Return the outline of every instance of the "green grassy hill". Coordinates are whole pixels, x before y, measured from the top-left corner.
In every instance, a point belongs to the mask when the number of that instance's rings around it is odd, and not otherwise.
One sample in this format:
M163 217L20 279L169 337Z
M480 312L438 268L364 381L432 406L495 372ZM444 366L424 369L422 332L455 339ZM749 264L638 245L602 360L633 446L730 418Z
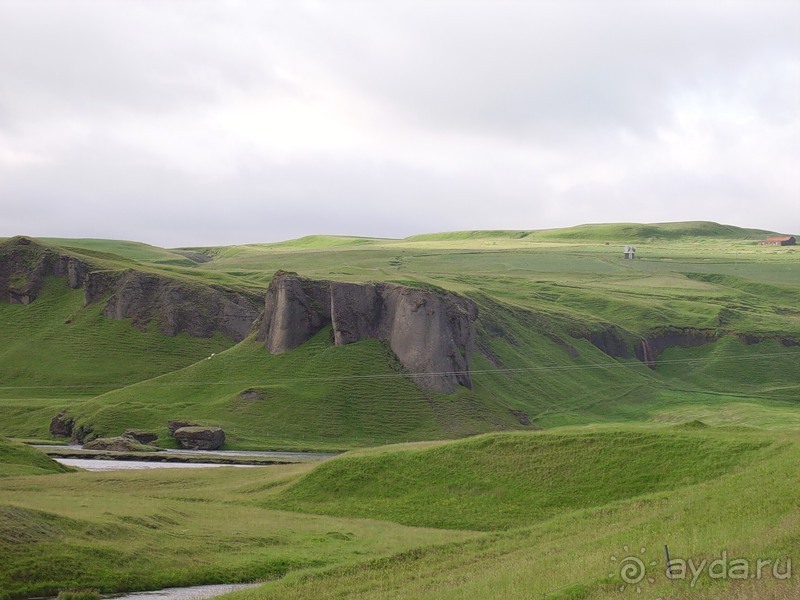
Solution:
M392 556L314 571L304 570L257 589L225 596L225 600L325 598L485 598L608 599L629 597L724 600L749 598L787 600L797 597L800 586L788 567L800 558L797 542L798 522L793 490L800 484L794 464L800 456L797 435L777 436L695 426L680 429L568 431L529 435L503 434L426 449L387 449L360 456L342 457L320 466L270 498L268 505L288 503L308 511L363 515L371 510L380 518L480 525L480 529L509 525L512 529L446 545L430 546ZM683 560L683 573L676 564L673 579L667 578L663 546L668 545L672 560ZM748 568L745 579L729 577L728 566L733 561ZM726 559L725 577L711 576L710 563ZM771 561L756 578L757 560ZM464 473L452 471L452 461L465 464ZM694 577L688 570L689 559L697 571ZM321 508L313 500L314 493L321 497Z
M329 326L292 351L272 356L252 334L241 342L220 336L163 335L156 321L142 329L102 316L106 295L85 307L83 289L70 289L64 277L48 276L31 304L0 303L0 436L49 440L49 420L62 409L98 434L115 435L130 427L155 430L167 446L166 420L185 419L225 428L228 448L357 449L325 463L252 468L70 474L36 450L0 439L0 600L52 596L62 589L95 588L105 593L211 583L262 581L264 586L232 595L231 600L274 598L601 599L636 597L791 600L800 596L800 578L713 578L707 573L670 582L664 573L664 545L673 557L709 563L724 554L730 559L799 565L800 411L800 249L756 245L765 232L705 223L587 225L563 230L434 234L398 240L317 236L282 243L170 250L111 240L51 240L51 246L30 246L29 267L44 253L75 256L93 269L116 273L133 270L180 284L192 299L220 289L260 299L278 268L308 277L356 282L387 281L463 294L477 305L471 388L440 395L417 386L386 344L373 339L335 347ZM633 584L622 579L623 566L636 558L647 572ZM28 279L0 272L0 280L22 289ZM637 260L622 259L622 244L637 244ZM656 354L649 368L641 359L646 348Z
M96 397L80 406L81 421L90 422L99 433L114 434L134 425L159 430L166 436L167 419L184 418L222 426L232 447L338 449L396 441L420 440L444 437L459 437L495 429L519 427L517 420L501 402L465 389L452 396L423 391L401 374L396 360L384 345L376 341L367 341L339 348L331 343L329 329L324 331L293 352L272 356L259 344L251 339L215 356L178 371Z
M571 428L546 432L493 434L452 442L432 442L359 450L324 463L260 468L83 473L0 478L0 599L52 595L60 589L91 587L105 593L211 583L261 580L263 586L226 596L226 600L325 598L541 598L554 599L641 597L731 599L797 597L798 581L775 578L769 568L760 579L711 578L707 570L670 582L665 573L663 546L668 545L673 558L709 563L724 554L731 560L778 562L782 574L788 561L800 560L796 495L800 446L797 434L709 427L696 422L684 425ZM621 590L623 566L634 557L641 560L647 576Z
M173 250L164 249L140 242L120 240L56 238L41 238L40 241L47 245L62 247L69 250L77 250L92 253L99 253L121 257L140 263L171 264L186 266L190 266L194 263L181 254Z
M0 438L0 478L25 475L35 475L67 472L71 470L61 465L38 450L4 438Z
M713 479L748 461L753 452L764 446L764 442L743 435L741 440L677 430L668 432L609 431L548 434L491 434L431 448L400 450L341 457L319 466L278 496L273 506L303 512L386 520L408 525L481 531L515 528L540 522L566 511L590 508L653 492L660 492Z
M384 345L368 341L335 348L327 332L286 355L272 356L251 338L237 345L227 338L164 337L155 326L143 331L101 315L103 301L84 308L82 290L70 290L62 279L48 278L39 298L29 305L0 304L0 398L3 414L0 433L11 436L48 438L49 419L63 409L100 433L114 435L131 426L164 430L166 419L184 418L225 427L230 447L277 448L349 448L388 443L453 438L491 431L608 422L675 420L678 412L693 404L696 410L719 411L719 406L750 405L761 423L776 422L793 407L800 391L795 375L800 351L800 276L797 248L760 247L753 241L768 233L703 222L697 223L589 225L561 230L457 233L416 236L402 240L320 236L273 244L165 250L131 242L58 239L53 251L72 254L100 269L123 272L132 269L205 289L230 289L257 299L278 269L295 270L304 276L347 281L390 281L449 290L467 296L480 306L472 388L450 395L427 393L413 384ZM633 354L639 341L664 328L714 330L721 340L698 348L671 347L660 356L655 370L647 369ZM628 347L627 356L609 356L591 342L617 335ZM638 240L640 259L623 260L619 243Z
M674 240L684 238L699 240L706 238L741 240L757 240L777 233L765 230L743 228L704 221L690 222L658 223L653 224L621 223L588 224L573 227L544 230L520 231L469 231L426 234L409 237L408 241L443 241L500 239L505 238L513 240L529 239L614 241L615 243L634 242L649 240Z

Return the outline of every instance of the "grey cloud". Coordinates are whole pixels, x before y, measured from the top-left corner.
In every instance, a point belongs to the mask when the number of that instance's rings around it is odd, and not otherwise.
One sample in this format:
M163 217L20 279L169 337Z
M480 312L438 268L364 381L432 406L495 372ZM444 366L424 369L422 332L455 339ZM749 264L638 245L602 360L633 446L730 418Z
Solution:
M546 2L509 2L491 3L396 3L391 11L378 2L365 9L363 4L348 4L350 13L331 8L325 18L337 18L342 27L326 28L326 19L318 22L320 57L334 72L343 73L367 93L372 93L430 127L513 132L544 137L571 136L580 129L611 128L646 133L670 118L670 96L684 89L704 88L730 94L742 69L765 69L779 56L797 57L800 8L784 3L729 3L721 10L716 2Z
M105 2L86 0L59 2L3 1L0 10L0 233L133 238L169 246L278 240L313 233L397 236L452 229L549 227L600 221L709 219L794 232L800 231L800 178L796 166L800 145L800 5L793 1L685 2L681 1L393 2ZM303 117L286 113L296 104L311 112L324 130L325 120L344 119L355 131L351 145L315 132L279 131L281 123L302 124ZM233 126L222 118L237 112L241 98L253 100L246 120Z

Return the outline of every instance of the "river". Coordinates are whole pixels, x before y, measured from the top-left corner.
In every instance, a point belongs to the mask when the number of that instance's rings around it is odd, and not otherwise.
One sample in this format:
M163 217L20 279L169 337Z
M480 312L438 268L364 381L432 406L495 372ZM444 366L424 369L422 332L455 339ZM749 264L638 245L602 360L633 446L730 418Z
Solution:
M172 462L137 460L111 460L87 457L83 458L51 456L56 461L67 466L77 467L89 471L105 471L139 469L188 468L205 468L227 466L243 467L266 466L266 465L232 464L205 463L199 462ZM250 457L290 461L324 461L336 455L332 453L230 450L202 451L171 449L164 449L157 454L162 455L196 457L200 456L219 457L226 456L244 458ZM79 450L81 446L57 445L34 445L45 453L48 449L67 450Z
M66 466L75 467L88 471L99 472L122 470L153 469L172 469L230 467L246 468L251 467L257 467L260 465L234 464L206 463L173 463L129 460L80 459L69 458L51 457L57 462Z
M109 600L205 600L228 593L258 586L262 584L225 584L198 586L179 588L168 588L156 591L140 592L135 592L127 594L122 594L104 595L103 598ZM57 600L55 597L41 600Z
M138 592L122 596L113 596L114 600L203 600L238 590L256 586L257 584L224 584L222 585L216 585L200 586L184 588L170 588L156 591L146 592Z

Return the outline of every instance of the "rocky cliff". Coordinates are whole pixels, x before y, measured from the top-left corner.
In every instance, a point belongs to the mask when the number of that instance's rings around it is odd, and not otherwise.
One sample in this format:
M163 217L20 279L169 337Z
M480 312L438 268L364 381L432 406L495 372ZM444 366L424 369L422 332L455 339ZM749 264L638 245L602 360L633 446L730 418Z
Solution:
M278 272L266 293L265 308L258 336L272 354L282 353L297 347L329 324L332 328L334 344L343 345L370 338L386 341L402 365L409 370L417 383L424 388L445 393L452 393L457 385L471 387L470 358L474 345L477 308L474 303L455 294L388 283L351 283L311 280L300 277L293 273Z
M792 338L777 335L731 332L720 329L666 326L653 329L642 338L615 325L606 324L591 330L585 328L572 330L573 337L583 337L612 358L629 358L634 356L650 368L655 370L658 358L665 350L676 347L696 347L715 342L724 336L735 336L749 345L772 339L785 346L798 346L800 342Z
M143 330L154 322L162 333L169 336L185 333L194 337L210 337L216 331L236 341L240 341L248 335L259 312L255 302L237 292L194 284L157 275L127 270L113 286L113 292L102 311L103 315L118 320L130 318L133 326Z
M38 297L47 276L66 277L70 288L75 289L83 286L89 270L88 266L84 261L58 252L53 249L41 245L25 237L15 237L0 245L0 300L16 304L29 304Z
M711 329L664 327L653 331L636 346L636 357L652 369L655 368L657 358L664 350L675 347L695 347L704 345L718 340L721 332Z
M248 335L259 313L258 300L236 291L184 281L163 275L129 270L100 269L77 257L61 253L58 249L44 246L26 237L16 237L0 245L0 301L27 305L37 299L47 276L65 277L70 288L84 290L84 305L106 302L101 314L113 319L130 319L134 327L144 330L153 322L164 335L174 336L182 332L194 337L207 337L219 332L235 341L240 341Z

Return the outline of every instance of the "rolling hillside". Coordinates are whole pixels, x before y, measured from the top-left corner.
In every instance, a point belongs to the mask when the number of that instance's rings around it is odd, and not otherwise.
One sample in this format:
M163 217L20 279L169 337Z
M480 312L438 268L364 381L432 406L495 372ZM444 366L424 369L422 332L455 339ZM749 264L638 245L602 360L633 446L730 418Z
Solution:
M496 433L465 440L378 447L348 453L323 464L287 465L257 469L151 470L0 478L0 599L49 596L61 589L89 587L108 593L220 582L260 581L262 585L224 597L231 600L330 598L546 598L550 600L633 597L792 600L798 591L797 579L786 579L787 561L798 561L796 495L800 449L796 431L780 433L689 423L673 426L584 427L529 433ZM706 566L724 551L729 560L745 560L753 569L758 559L771 561L760 579L711 578ZM696 575L667 578L663 548L667 544L673 558L707 563ZM645 575L631 584L631 573L622 569L633 557L641 560Z
M670 581L663 570L663 545L676 557L711 562L721 554L746 560L798 561L797 473L800 382L800 254L796 247L760 247L754 242L765 233L706 223L591 225L566 230L435 234L397 240L316 236L283 243L171 250L115 240L8 240L0 246L0 436L51 441L50 420L63 410L84 437L116 435L131 427L153 430L168 447L167 419L183 419L225 428L227 448L350 450L328 462L263 468L67 474L44 456L15 442L0 441L0 596L3 600L54 595L61 589L95 588L105 593L223 582L260 581L265 585L236 593L230 600L277 598L545 598L549 600L643 597L791 600L800 592L796 578L716 579L709 576ZM648 572L635 585L622 580L622 562L638 558ZM622 259L623 244L637 244L637 260ZM437 387L437 376L459 384Z
M0 437L0 478L33 475L38 475L68 472L72 470L51 459L39 451L22 444L8 440Z
M225 427L230 447L342 449L388 443L454 438L497 430L521 430L603 422L672 420L686 406L711 413L721 406L744 406L762 422L778 422L798 397L797 366L800 362L800 270L797 248L760 247L753 241L768 233L708 223L589 225L564 230L433 234L399 240L314 236L286 243L172 250L113 240L41 240L37 256L63 256L86 265L83 286L71 287L64 277L48 273L30 304L0 303L0 395L4 417L0 433L11 436L49 438L49 419L62 409L99 435L114 435L129 427L145 427L164 433L167 419L182 418ZM475 303L474 345L470 351L472 386L446 395L421 388L383 340L365 340L339 347L328 329L286 354L271 355L256 338L264 294L276 270L294 270L304 277L347 282L386 281L436 294L452 292ZM235 331L213 314L230 316L231 301L242 311ZM621 244L639 243L638 259L622 260ZM112 281L92 295L94 278ZM15 241L8 240L0 257L12 255ZM26 276L7 283L26 285Z

